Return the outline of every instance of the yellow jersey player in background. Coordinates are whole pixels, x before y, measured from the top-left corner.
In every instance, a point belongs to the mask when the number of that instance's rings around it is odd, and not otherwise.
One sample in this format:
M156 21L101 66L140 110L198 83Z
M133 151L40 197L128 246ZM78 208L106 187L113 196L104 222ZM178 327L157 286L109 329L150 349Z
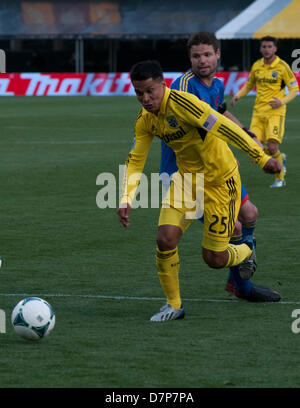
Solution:
M124 180L124 190L118 211L119 220L127 229L130 224L129 217L133 201L153 138L158 137L171 147L176 154L178 170L173 176L169 192L163 200L159 220L156 254L156 264L161 285L166 297L166 303L159 312L152 316L151 321L159 322L178 319L184 317L184 310L181 300L179 285L179 265L178 244L181 237L197 216L190 217L199 173L204 175L204 210L204 230L202 244L202 257L211 268L221 268L234 266L240 264L240 275L249 280L256 268L255 255L252 244L247 242L240 245L229 244L240 207L241 186L238 165L226 142L230 143L247 153L265 172L274 173L280 169L279 162L265 154L259 145L237 125L192 94L167 88L163 76L162 68L157 61L144 61L133 66L130 72L130 77L138 99L142 106L135 123L135 139L126 163L127 167ZM191 175L191 193L182 203L181 198L186 196L185 181L187 175Z
M256 86L257 93L251 121L250 130L253 131L260 141L266 145L265 152L275 158L281 163L281 172L275 175L275 182L269 187L283 187L285 184L285 175L286 171L285 162L285 154L280 152L279 146L282 142L284 133L286 110L286 104L295 98L299 89L297 81L293 73L288 64L276 55L277 49L277 39L268 35L260 40L260 51L263 57L254 63L251 69L248 80L238 93L232 98L231 103L233 107L236 101L246 95ZM289 93L285 96L285 87L288 87Z

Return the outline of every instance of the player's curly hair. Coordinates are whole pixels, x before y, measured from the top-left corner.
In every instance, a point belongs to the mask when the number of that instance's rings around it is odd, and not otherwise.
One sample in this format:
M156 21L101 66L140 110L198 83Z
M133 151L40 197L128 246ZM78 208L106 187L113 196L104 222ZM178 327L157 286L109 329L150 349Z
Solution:
M206 44L207 45L212 45L215 52L219 49L219 46L218 41L214 33L210 32L197 32L192 35L188 40L187 45L188 51L190 54L191 47L194 45Z

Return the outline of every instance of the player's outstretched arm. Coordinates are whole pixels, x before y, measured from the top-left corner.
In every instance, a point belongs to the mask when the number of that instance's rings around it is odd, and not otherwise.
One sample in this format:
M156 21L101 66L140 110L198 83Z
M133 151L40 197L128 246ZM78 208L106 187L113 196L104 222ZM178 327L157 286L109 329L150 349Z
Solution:
M262 143L257 139L256 135L241 123L232 113L227 110L222 114L225 116L229 119L231 120L244 130L263 150L264 148L264 147Z
M223 115L227 117L227 118L231 120L235 123L240 127L241 127L243 130L244 126L232 113L227 110L226 109L223 113Z
M150 134L145 126L141 114L139 113L135 126L135 137L131 149L127 158L123 177L122 186L121 200L117 214L122 225L126 228L130 227L129 215L132 207L131 207L143 170L149 149L151 145L154 135Z
M212 110L202 125L207 130L209 130L216 136L245 152L251 159L263 169L269 160L271 156L266 155L260 146L254 141L252 137L248 134L234 122L223 115ZM267 171L272 171L272 166L267 166ZM211 123L214 126L210 126Z
M298 91L294 89L292 89L284 98L280 99L274 96L273 95L272 99L269 103L270 106L274 109L276 109L280 107L284 104L286 104L293 100L297 95Z

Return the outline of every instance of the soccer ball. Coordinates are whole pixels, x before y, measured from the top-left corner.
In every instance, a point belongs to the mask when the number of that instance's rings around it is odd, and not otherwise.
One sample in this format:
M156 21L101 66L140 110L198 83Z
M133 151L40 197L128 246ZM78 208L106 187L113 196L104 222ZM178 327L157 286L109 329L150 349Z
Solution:
M55 323L55 314L50 304L41 298L35 297L29 297L20 301L13 310L11 318L12 324L16 333L25 339L38 340L48 335L53 330Z

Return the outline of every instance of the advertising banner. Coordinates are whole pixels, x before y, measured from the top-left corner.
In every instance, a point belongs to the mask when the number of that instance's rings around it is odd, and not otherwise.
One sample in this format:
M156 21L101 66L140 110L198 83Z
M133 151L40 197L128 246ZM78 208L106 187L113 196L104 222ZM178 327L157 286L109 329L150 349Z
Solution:
M0 75L0 96L108 96L135 95L128 73L83 73L79 74L73 73L9 73ZM215 75L224 81L225 91L225 95L233 95L240 89L247 79L249 74L248 72L222 72ZM164 74L167 86L170 86L174 79L181 75L181 72L173 73L168 72ZM300 73L295 74L300 86ZM248 95L254 95L256 91L251 91Z

